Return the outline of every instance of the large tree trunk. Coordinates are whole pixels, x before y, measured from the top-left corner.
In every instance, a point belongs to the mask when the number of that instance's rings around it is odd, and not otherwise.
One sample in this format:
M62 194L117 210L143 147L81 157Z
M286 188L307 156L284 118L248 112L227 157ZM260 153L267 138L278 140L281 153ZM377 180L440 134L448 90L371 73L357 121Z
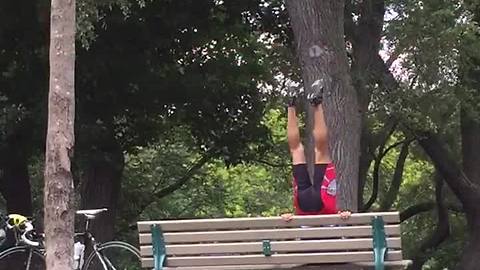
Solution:
M330 151L337 168L337 175L339 186L338 208L346 208L357 210L358 183L361 123L358 109L357 96L351 82L345 47L343 22L344 14L344 1L340 0L330 1L304 0L287 0L286 4L290 17L292 27L295 37L298 56L301 64L303 82L307 93L311 91L311 86L315 81L319 80L323 83L325 91L324 98L324 105L327 125L329 129L329 141Z
M480 139L479 135L480 129L480 120L478 116L480 112L479 98L480 90L480 56L475 52L469 52L467 49L464 53L464 57L468 58L468 64L462 65L463 73L462 84L469 89L474 89L473 93L467 93L471 96L469 100L464 100L464 104L462 104L461 117L462 155L462 160L463 170L467 178L474 183L476 194L469 201L469 205L464 205L469 228L469 234L467 238L463 255L457 269L478 269L478 259L480 256L480 164ZM480 6L472 4L475 1L467 1L475 22L480 23ZM477 34L475 39L480 40L480 35Z
M461 112L461 128L462 150L462 159L463 169L468 178L474 182L480 185L480 135L480 122L476 119L475 112L470 112L467 108L463 108Z
M373 134L368 123L368 107L371 101L371 95L373 87L374 77L371 73L372 65L372 61L379 52L381 37L383 29L383 20L385 9L385 5L384 0L366 0L361 2L351 1L346 1L344 25L346 39L350 42L352 47L351 62L351 73L353 85L356 90L358 95L359 109L361 115L362 129L360 141L360 156L359 173L358 196L358 205L360 210L365 210L363 199L367 175L370 165L373 160L371 147L378 147L378 145L374 145L372 139ZM359 10L359 17L357 22L354 22L352 12Z
M99 150L94 152L89 155L89 160L85 171L82 177L82 209L107 208L110 210L102 215L95 219L91 226L92 231L98 240L102 241L113 240L115 232L114 227L121 184L121 178L124 166L124 157L121 148L113 139L105 145L99 146Z
M468 236L466 238L466 244L462 253L462 256L460 261L455 270L478 270L478 259L480 256L480 219L478 218L480 215L480 209L475 209L476 213L471 216L476 218L470 221L470 227Z
M46 147L44 200L45 214L45 234L46 260L47 270L65 270L73 268L74 223L73 204L73 181L71 169L71 158L73 154L74 138L75 99L74 90L75 52L75 0L52 0L51 7L50 76L50 83L48 113L48 123Z
M474 183L477 188L478 192L476 201L471 201L468 205L464 205L466 211L466 215L468 223L469 233L463 253L463 255L457 269L478 269L478 259L480 256L480 207L479 203L480 193L479 187L480 181L480 158L479 154L480 148L480 139L479 135L480 129L480 122L475 117L475 113L470 111L467 108L463 108L461 114L462 155L462 160L463 170L467 178ZM478 104L473 104L470 108L474 108Z

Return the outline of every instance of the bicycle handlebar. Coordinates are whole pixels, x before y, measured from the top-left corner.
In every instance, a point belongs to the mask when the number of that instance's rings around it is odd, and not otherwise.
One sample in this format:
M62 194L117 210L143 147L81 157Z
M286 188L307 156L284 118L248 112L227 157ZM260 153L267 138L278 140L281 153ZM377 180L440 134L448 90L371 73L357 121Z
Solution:
M29 239L28 240L27 234L28 234L34 230L33 224L32 223L28 221L29 222L25 222L25 226L26 226L25 230L22 234L21 236L21 240L26 244L34 247L38 247L40 244L39 242L33 241Z

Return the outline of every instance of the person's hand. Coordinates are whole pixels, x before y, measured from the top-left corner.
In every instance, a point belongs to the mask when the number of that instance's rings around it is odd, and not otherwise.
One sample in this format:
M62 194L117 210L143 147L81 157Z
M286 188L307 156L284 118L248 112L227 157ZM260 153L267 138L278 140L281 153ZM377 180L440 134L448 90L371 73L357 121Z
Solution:
M289 222L294 219L293 218L294 215L290 213L284 213L286 214L282 214L281 217L285 222Z
M344 220L346 220L350 218L351 214L352 214L350 210L341 210L343 211L339 211L338 214L339 214L341 219Z

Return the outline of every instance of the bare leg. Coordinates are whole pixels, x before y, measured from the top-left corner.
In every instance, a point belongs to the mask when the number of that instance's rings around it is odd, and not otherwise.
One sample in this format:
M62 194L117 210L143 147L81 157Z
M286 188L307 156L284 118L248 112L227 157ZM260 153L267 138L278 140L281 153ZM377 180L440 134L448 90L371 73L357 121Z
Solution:
M325 122L324 114L322 104L317 104L319 105L313 106L314 110L314 122L313 133L315 148L315 164L323 164L330 163L331 159L328 147L328 129Z
M292 161L293 165L302 164L306 163L303 144L301 142L300 134L298 124L298 120L296 114L296 110L294 106L288 106L287 131L287 139L289 147L290 152L292 157Z

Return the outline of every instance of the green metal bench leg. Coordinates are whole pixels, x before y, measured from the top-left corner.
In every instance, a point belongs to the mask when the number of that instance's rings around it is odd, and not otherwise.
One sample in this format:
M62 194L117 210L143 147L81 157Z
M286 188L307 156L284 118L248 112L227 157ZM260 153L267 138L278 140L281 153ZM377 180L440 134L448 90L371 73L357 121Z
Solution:
M384 262L387 255L387 245L384 226L384 222L382 217L375 217L372 219L373 241L373 246L375 266L375 270L385 270Z
M166 261L166 251L164 238L163 233L160 226L156 224L155 224L151 226L152 238L153 253L154 261L154 269L157 270L162 270Z
M263 240L262 245L263 252L264 256L268 257L272 255L271 249L271 245L270 240Z

